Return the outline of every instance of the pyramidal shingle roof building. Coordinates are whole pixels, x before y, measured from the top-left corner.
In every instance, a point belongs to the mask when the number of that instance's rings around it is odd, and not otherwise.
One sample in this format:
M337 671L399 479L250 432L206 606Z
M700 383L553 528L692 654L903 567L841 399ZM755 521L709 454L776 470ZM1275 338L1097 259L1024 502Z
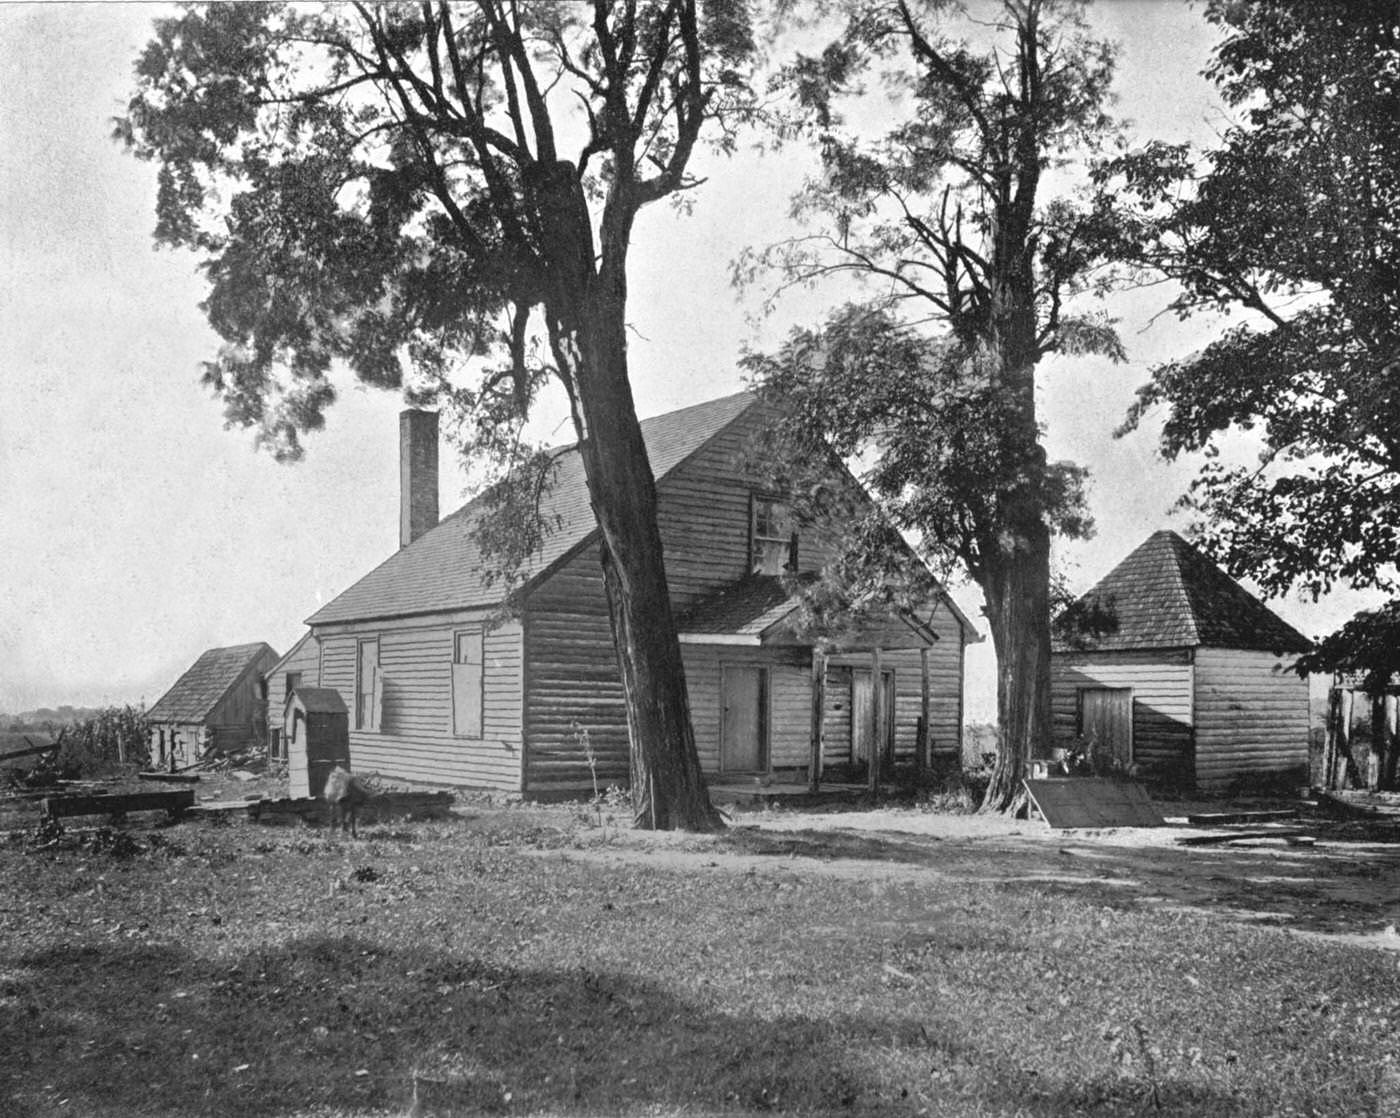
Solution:
M1156 531L1059 617L1055 624L1052 663L1052 704L1056 745L1090 751L1101 767L1128 769L1145 777L1211 792L1223 792L1261 777L1306 779L1310 719L1307 681L1291 669L1296 656L1310 648L1310 642L1176 532Z
M1084 610L1076 612L1101 619L1102 629L1071 633L1064 624L1057 630L1057 649L1133 649L1199 647L1290 652L1306 652L1311 643L1175 531L1156 531L1079 600Z

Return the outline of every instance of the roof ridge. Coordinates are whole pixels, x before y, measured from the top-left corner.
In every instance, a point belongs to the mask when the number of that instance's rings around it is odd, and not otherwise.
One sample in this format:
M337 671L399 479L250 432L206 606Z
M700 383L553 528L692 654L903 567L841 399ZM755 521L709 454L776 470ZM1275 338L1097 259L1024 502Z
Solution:
M1169 529L1162 529L1147 541L1162 535L1169 549L1171 560L1170 568L1175 578L1176 588L1184 607L1184 615L1193 645L1201 643L1203 633L1198 614L1198 603L1192 587L1186 576L1184 567L1191 545L1179 534Z

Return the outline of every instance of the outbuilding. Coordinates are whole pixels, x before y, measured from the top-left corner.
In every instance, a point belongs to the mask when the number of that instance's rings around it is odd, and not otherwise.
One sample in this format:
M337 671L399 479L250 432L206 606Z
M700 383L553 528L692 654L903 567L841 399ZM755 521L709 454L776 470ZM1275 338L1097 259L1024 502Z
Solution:
M265 674L279 656L267 643L258 642L206 650L147 713L151 759L158 766L180 767L191 764L211 752L234 752L265 743L267 721L260 688Z
M1309 735L1309 687L1292 665L1311 643L1174 531L1158 530L1056 620L1052 658L1052 705L1055 745L1091 754L1099 766L1129 770L1151 780L1210 793L1222 793L1250 780L1293 773L1305 780Z

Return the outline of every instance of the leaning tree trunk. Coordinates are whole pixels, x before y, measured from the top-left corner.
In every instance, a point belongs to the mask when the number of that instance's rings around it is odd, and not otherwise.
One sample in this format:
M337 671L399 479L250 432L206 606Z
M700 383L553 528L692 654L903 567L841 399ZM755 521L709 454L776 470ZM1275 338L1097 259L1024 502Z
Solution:
M602 558L616 653L624 689L629 732L633 807L638 825L655 829L711 830L720 824L701 774L691 721L679 642L664 568L654 481L627 379L621 315L599 307L599 314L585 334L579 381L590 389L580 397L588 434L582 448L592 505L602 538Z
M584 423L579 443L591 505L601 534L604 577L629 729L633 808L638 825L655 829L713 830L723 824L708 798L693 734L679 641L671 604L658 525L656 488L630 389L626 349L626 253L635 206L615 183L601 223L601 261L595 265L592 226L574 166L560 162L533 167L529 179L547 290L546 309L552 348L561 374L573 390Z

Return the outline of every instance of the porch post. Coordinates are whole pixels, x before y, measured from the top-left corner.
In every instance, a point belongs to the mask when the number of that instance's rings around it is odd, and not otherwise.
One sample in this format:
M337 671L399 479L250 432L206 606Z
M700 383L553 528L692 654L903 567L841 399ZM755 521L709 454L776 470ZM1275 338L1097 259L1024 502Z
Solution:
M883 690L881 678L881 650L876 647L871 650L871 676L872 684L871 715L873 724L868 759L868 790L873 797L878 794L881 777L880 771L883 760L883 743L882 739L883 719Z
M1354 693L1349 689L1342 689L1337 740L1337 761L1338 769L1335 787L1339 790L1356 787L1354 762L1351 752L1351 733L1354 704Z
M812 652L812 695L809 775L808 787L811 794L818 791L822 764L823 750L827 657L826 651L821 646L814 646Z
M930 672L930 649L926 646L920 649L921 683L921 717L916 749L915 762L916 776L922 776L925 769L931 760L929 755L931 736L930 725L931 703Z

